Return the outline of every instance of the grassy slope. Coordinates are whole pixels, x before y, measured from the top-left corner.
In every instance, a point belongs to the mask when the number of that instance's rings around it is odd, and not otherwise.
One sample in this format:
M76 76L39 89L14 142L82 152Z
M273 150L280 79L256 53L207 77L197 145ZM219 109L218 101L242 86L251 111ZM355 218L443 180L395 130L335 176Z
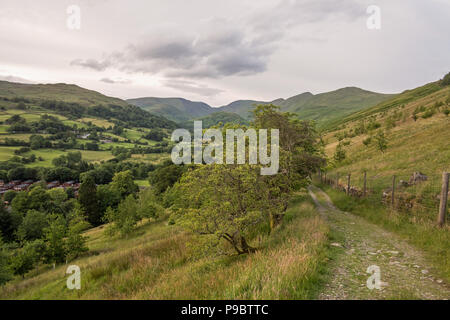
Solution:
M138 298L149 299L297 299L316 298L321 283L327 276L325 269L329 251L327 244L328 227L320 217L306 194L299 194L293 200L288 210L283 224L269 238L266 234L260 239L261 248L257 253L249 255L218 257L191 258L191 249L187 244L191 237L176 226L169 226L166 219L141 225L128 239L115 238L111 239L104 236L102 229L98 228L88 231L90 255L71 262L81 267L82 290L66 290L65 265L59 266L54 270L48 267L31 273L23 280L17 279L0 289L0 298L39 299L134 299ZM253 245L259 244L255 238Z
M305 93L285 100L281 105L282 110L296 113L300 119L308 119L317 121L320 127L324 127L330 122L340 119L352 113L375 105L381 102L393 97L393 95L382 94L368 91L353 87L348 87L329 92L313 95L309 93Z
M388 186L393 174L397 175L399 179L407 180L414 171L420 171L439 180L443 171L450 169L450 145L447 141L450 141L450 118L440 111L426 120L421 117L425 112L419 113L417 121L412 120L411 115L417 107L431 108L436 102L443 101L450 95L450 87L446 87L425 96L421 96L404 104L398 104L384 103L372 109L365 111L363 115L358 116L355 120L346 122L339 130L327 132L323 138L327 142L326 149L327 156L332 157L338 142L335 136L338 132L349 131L356 127L361 119L365 119L367 125L371 117L383 126L379 130L385 131L388 144L387 150L382 154L373 143L367 147L361 142L371 135L370 133L345 139L351 143L345 147L347 158L338 167L338 171L345 173L350 172L361 177L362 172L366 170L369 177L374 177ZM399 118L395 123L395 127L390 129L386 128L387 119L393 116L396 111ZM408 101L402 95L392 101ZM409 91L406 96L413 95ZM386 109L385 105L392 105ZM418 92L423 90L419 87Z
M85 89L75 85L59 83L60 84L25 84L0 81L0 96L11 98L20 97L32 99L47 100L55 100L67 102L74 102L82 105L111 104L126 106L126 102L120 99L106 96L95 91Z
M182 122L194 119L195 118L201 117L214 112L214 109L205 103L201 102L195 102L180 98L158 98L149 97L145 98L139 98L126 100L131 104L135 105L155 114L163 116L168 119L177 122Z
M450 171L450 117L439 111L430 118L422 118L426 111L418 113L417 122L411 117L416 108L422 107L426 110L432 108L438 102L444 102L450 95L450 87L441 88L436 82L405 92L393 99L361 112L356 113L336 125L337 129L327 132L323 139L327 142L325 150L331 158L337 146L336 133L349 132L357 126L360 121L365 120L367 124L371 119L383 125L380 129L386 132L388 147L384 154L373 144L366 146L361 142L375 132L344 139L350 144L345 147L347 158L335 168L330 169L327 176L333 179L340 173L340 183L345 184L347 174L351 173L351 185L363 189L363 171L367 172L367 183L369 190L374 190L374 194L363 200L347 197L344 193L327 188L328 193L339 208L363 216L371 221L399 234L417 247L423 250L445 279L450 280L450 254L449 250L450 234L448 224L444 229L438 230L435 225L437 215L438 195L440 191L442 171ZM428 180L413 187L403 188L397 185L397 194L406 195L412 199L414 206L412 211L407 212L390 210L381 204L381 192L392 185L392 176L396 174L397 182L401 179L407 181L414 171L420 171L428 176ZM387 122L396 116L395 127L387 129Z

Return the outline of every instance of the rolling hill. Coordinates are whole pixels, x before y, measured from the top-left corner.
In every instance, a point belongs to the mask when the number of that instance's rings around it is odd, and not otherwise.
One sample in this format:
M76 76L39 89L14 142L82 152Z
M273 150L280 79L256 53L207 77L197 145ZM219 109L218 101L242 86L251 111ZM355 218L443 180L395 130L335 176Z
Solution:
M127 106L128 103L118 98L109 97L95 91L86 89L73 84L57 83L59 84L27 84L4 81L0 81L0 96L12 99L19 97L27 99L38 100L54 100L72 103L77 103L84 106L99 105L106 105L110 104L122 106Z
M328 123L340 119L356 111L362 110L375 105L391 98L395 95L377 93L364 90L354 87L349 87L330 92L323 93L315 95L309 92L304 93L285 99L280 98L272 101L242 100L238 100L224 106L214 108L203 102L195 102L180 98L140 98L126 100L132 104L138 106L152 113L160 115L177 122L184 122L196 119L218 111L237 114L246 120L250 120L252 116L251 112L257 104L273 104L281 107L282 111L290 112L295 114L301 119L308 119L318 121L319 127L323 127Z
M147 97L145 98L130 99L126 101L131 104L139 107L154 114L159 115L176 122L183 122L207 115L216 111L216 110L207 104L202 102L195 102L180 98L161 98Z
M0 81L0 106L6 109L17 108L19 103L23 103L25 110L39 110L58 114L72 118L93 117L110 121L123 122L132 122L134 126L148 127L175 128L175 123L160 116L152 114L121 99L107 96L95 91L86 89L72 84L26 84L3 81Z

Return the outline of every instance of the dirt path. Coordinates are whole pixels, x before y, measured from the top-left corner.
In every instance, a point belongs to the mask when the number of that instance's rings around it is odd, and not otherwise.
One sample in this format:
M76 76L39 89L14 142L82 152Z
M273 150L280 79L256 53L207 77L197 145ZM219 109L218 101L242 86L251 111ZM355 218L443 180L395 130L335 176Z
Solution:
M335 207L326 193L316 187L310 187L309 192L321 213L328 221L333 232L332 246L336 257L331 264L332 272L331 279L319 296L319 299L450 299L450 286L435 276L420 252L395 235L375 225L368 222L362 218L339 210ZM367 281L371 274L366 272L369 266L379 266L381 283L380 289L368 289Z

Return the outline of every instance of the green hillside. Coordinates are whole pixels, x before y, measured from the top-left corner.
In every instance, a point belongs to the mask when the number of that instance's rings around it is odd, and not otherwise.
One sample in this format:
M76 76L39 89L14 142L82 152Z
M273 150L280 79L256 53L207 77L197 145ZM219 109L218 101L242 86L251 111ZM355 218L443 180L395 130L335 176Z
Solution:
M342 189L346 185L348 174L352 175L350 185L361 192L364 186L364 172L367 176L368 196L361 199L350 198L329 188L328 192L340 208L363 216L372 221L398 233L426 252L430 259L435 261L443 277L450 278L449 228L445 225L438 233L436 225L441 188L442 174L450 171L450 87L439 81L414 89L405 91L397 96L375 106L353 114L330 125L323 137L325 144L325 151L330 161L327 170L327 177L332 180L334 187L338 178ZM411 182L411 178L416 171L426 176L425 181ZM393 176L395 176L395 191L393 208L391 202ZM385 198L384 202L387 206L383 206L383 193Z
M131 104L139 107L154 114L160 115L170 120L177 122L183 122L207 115L216 111L215 109L202 102L195 102L180 98L159 98L147 97L145 98L130 99L126 101Z
M253 100L237 100L225 106L220 107L218 108L220 111L227 112L235 113L241 116L242 118L247 119L251 119L253 116L251 112L255 107L255 106L263 104L269 104L270 102L257 101Z
M297 114L300 119L307 119L314 120L318 123L319 127L324 128L330 122L334 120L340 119L356 111L363 110L393 97L395 95L382 94L368 91L353 87L349 87L330 92L314 95L310 93L304 93L285 100L280 105L282 110Z
M112 104L122 106L127 106L126 102L120 99L106 96L98 92L82 88L76 85L60 83L56 84L26 84L3 81L0 81L0 96L12 99L19 97L27 99L40 100L54 100L73 103L78 103L85 106L98 105L105 105Z
M202 121L203 128L208 128L216 125L220 123L224 124L226 123L230 123L242 125L248 125L249 123L247 120L235 113L225 112L216 112L203 117L202 117L189 121L179 124L184 128L193 129L194 123L195 120Z
M248 121L252 118L252 110L258 105L273 104L281 107L281 111L294 113L301 119L315 120L321 129L333 121L337 121L357 111L366 109L388 99L392 98L394 95L376 93L353 87L349 87L330 92L323 93L315 95L308 92L291 97L285 100L281 98L271 101L243 100L238 100L224 106L213 108L206 104L201 102L194 102L180 98L142 98L126 100L130 103L153 113L163 116L168 119L181 123L201 117L217 111L237 114Z

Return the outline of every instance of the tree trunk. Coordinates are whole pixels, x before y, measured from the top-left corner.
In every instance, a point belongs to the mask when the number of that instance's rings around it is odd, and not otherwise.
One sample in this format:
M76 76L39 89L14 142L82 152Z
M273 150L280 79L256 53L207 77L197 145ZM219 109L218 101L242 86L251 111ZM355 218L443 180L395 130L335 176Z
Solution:
M246 253L251 253L256 251L256 248L249 246L246 240L242 235L241 238L241 247L243 252Z

